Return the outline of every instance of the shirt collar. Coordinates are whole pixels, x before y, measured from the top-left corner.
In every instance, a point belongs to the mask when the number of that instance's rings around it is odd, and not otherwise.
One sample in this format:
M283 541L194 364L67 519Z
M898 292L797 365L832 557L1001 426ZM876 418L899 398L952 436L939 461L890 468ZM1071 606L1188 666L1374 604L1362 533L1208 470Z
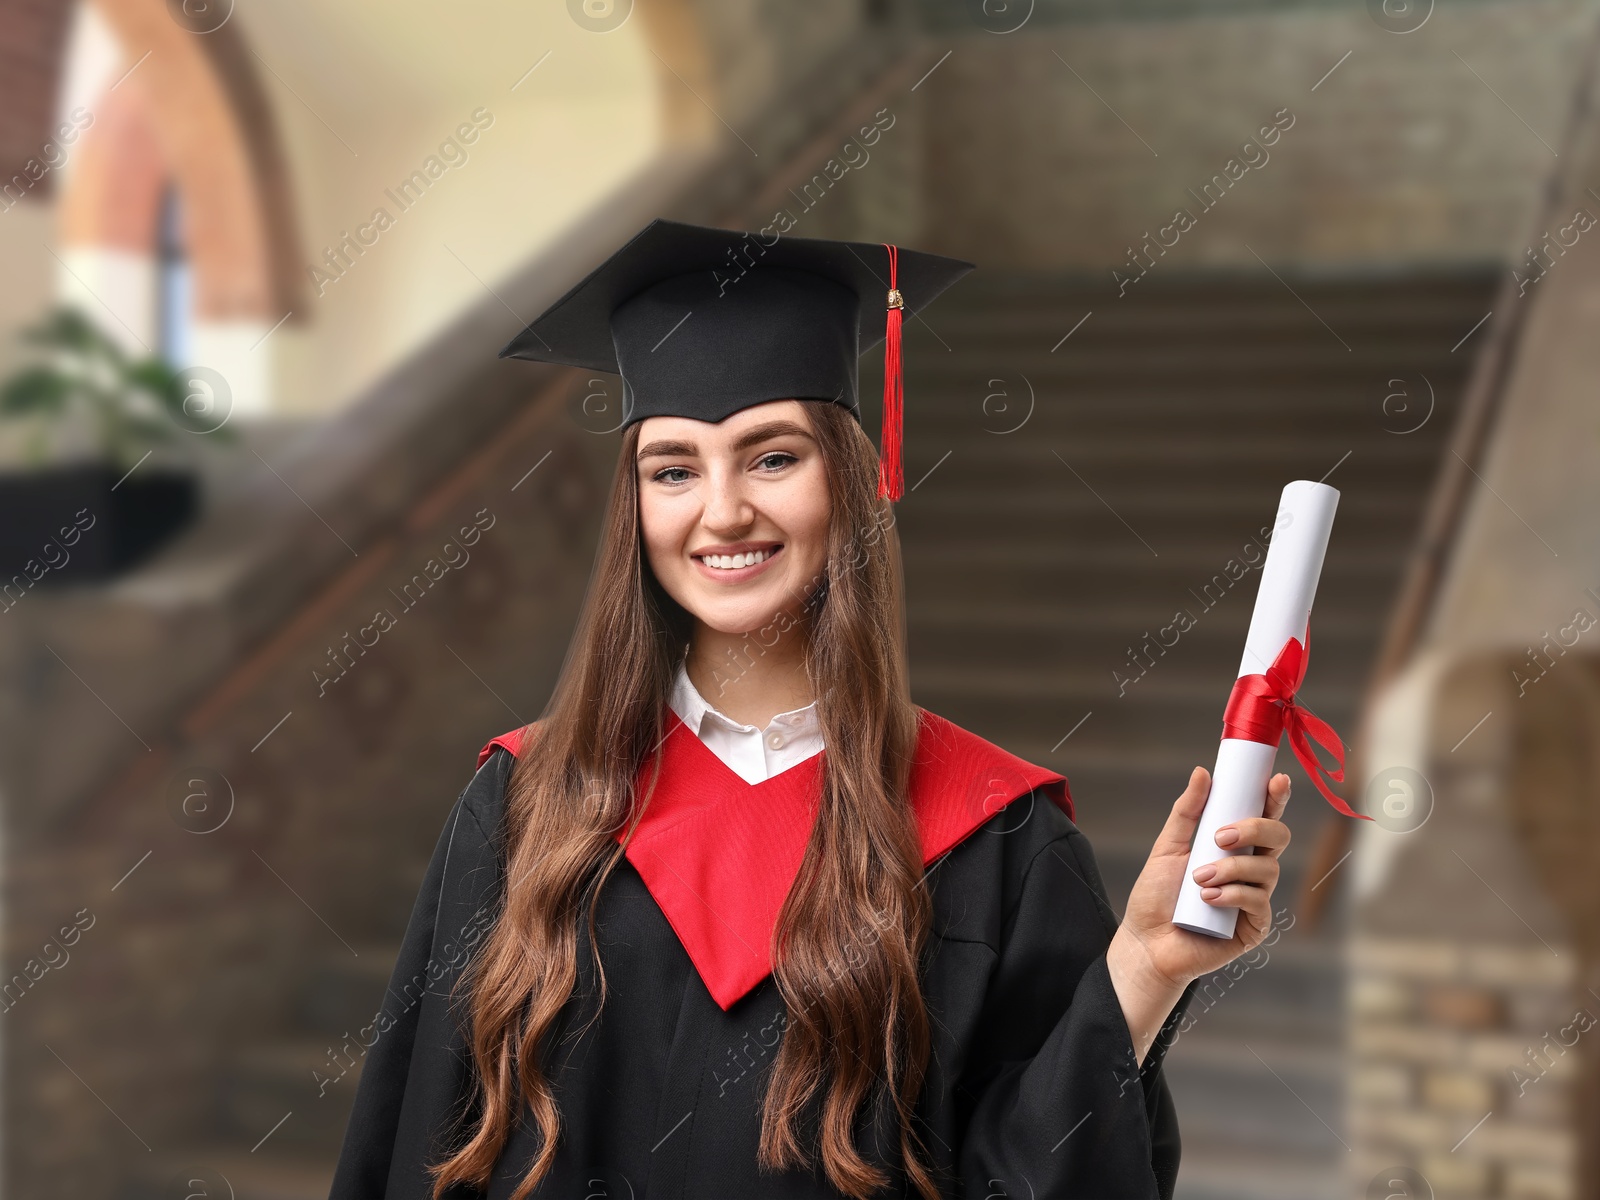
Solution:
M671 694L670 703L674 711L697 736L701 735L703 722L709 720L733 732L748 733L760 733L755 727L738 723L713 707L702 697L689 678L685 662L680 661ZM804 707L778 714L772 718L771 724L791 730L795 734L816 732L819 728L815 700Z

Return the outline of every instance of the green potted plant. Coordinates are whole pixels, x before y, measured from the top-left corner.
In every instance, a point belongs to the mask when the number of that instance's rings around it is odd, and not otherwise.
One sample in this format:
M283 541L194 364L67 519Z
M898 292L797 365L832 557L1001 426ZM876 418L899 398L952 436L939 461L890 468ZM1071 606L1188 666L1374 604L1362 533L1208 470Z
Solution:
M179 372L156 356L133 358L76 308L61 305L21 336L34 351L30 361L0 385L0 420L10 424L21 460L0 470L0 608L34 585L105 579L138 562L191 521L198 511L198 475L184 454L171 455L183 433L231 435L207 404L196 405L195 372Z

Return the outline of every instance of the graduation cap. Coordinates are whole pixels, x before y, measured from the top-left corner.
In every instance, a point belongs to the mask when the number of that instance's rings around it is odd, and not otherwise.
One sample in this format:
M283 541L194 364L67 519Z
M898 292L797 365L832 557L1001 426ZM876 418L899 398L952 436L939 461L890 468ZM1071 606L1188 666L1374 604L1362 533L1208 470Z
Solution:
M860 419L856 362L861 352L885 341L885 391L878 495L896 501L903 495L901 328L904 315L916 313L975 266L962 260L898 248L889 244L815 239L725 230L655 219L503 347L498 355L621 374L623 381L623 427L650 416L678 416L715 422L751 405L786 398L829 400L844 404Z

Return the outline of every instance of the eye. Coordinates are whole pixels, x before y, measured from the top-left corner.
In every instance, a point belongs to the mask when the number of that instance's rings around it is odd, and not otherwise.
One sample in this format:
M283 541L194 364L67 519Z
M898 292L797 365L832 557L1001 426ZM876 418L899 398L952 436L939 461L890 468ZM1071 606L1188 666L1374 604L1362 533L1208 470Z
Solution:
M763 455L757 461L757 465L770 470L778 470L798 460L797 456L785 451L774 451Z
M689 469L679 466L664 468L652 476L652 481L672 484L685 482Z

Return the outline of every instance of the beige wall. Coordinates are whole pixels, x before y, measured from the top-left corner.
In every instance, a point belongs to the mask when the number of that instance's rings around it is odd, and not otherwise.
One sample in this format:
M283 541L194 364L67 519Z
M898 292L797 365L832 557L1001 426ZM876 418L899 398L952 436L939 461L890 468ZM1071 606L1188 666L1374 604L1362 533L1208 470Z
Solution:
M1600 343L1594 336L1600 317L1600 120L1591 114L1567 161L1568 176L1539 245L1548 262L1531 267L1519 241L1511 297L1496 304L1495 322L1519 315L1526 320L1506 377L1502 403L1477 478L1469 483L1463 524L1425 645L1458 653L1505 647L1522 667L1514 690L1521 702L1546 674L1566 673L1577 656L1592 656L1600 642L1600 415ZM1523 655L1526 647L1538 648L1549 638L1543 657Z
M474 301L642 164L659 147L654 75L641 21L605 35L586 32L567 19L565 6L398 6L361 2L328 6L297 2L239 9L252 45L280 79L266 78L291 167L305 265L320 263L325 251L384 207L394 222L336 282L308 289L308 309L272 335L278 411L309 413L337 409ZM405 210L385 193L416 170L479 108L481 128L463 163L448 168L414 207Z

